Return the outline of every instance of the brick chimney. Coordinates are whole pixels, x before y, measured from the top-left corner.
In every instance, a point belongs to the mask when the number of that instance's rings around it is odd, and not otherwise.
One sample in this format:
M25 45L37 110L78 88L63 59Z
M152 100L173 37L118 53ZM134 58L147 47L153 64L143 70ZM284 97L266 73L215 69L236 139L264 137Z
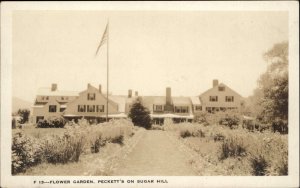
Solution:
M131 98L132 96L132 90L130 88L128 91L128 98Z
M138 91L135 91L135 97L138 97Z
M57 89L57 84L55 83L54 82L51 86L51 91L56 91Z
M100 83L99 86L99 92L102 93L102 87Z
M172 102L171 95L171 89L172 88L168 87L166 89L166 105L171 105L171 100Z
M214 79L213 82L213 87L220 85L219 84L218 80L216 79Z
M87 88L90 88L91 86L91 84L89 82L87 85Z

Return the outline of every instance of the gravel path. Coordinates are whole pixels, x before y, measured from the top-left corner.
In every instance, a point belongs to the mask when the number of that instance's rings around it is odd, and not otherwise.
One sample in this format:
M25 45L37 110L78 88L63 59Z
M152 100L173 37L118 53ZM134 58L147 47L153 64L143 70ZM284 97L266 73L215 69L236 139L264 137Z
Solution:
M133 149L127 156L118 166L114 171L113 175L118 176L155 176L190 176L197 175L195 171L193 170L189 161L189 157L183 152L179 151L178 145L173 143L169 136L166 135L166 132L158 130L152 130L150 131L145 131L144 135Z

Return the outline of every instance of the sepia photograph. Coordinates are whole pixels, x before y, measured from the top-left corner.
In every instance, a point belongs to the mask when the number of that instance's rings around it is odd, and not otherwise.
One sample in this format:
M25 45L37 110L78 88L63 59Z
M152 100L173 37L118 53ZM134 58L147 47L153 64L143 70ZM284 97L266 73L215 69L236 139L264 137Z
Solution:
M182 2L178 3L114 3L110 2L86 3L6 3L1 6L1 187L18 187L24 181L23 187L49 187L56 186L67 187L80 186L89 187L164 186L185 187L212 186L217 187L238 185L242 187L258 187L255 177L261 177L259 187L270 187L279 186L296 187L299 180L299 129L299 57L298 48L299 4L295 2L280 2L281 6L275 6L275 2L263 3L264 8L257 2L242 6L235 3Z

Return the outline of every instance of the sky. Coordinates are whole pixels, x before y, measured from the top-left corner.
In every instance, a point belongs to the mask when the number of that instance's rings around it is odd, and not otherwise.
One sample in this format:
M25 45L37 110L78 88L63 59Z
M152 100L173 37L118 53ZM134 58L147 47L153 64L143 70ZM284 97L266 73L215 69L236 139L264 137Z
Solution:
M86 90L88 82L96 87L100 84L105 92L106 88L107 44L103 45L96 56L95 53L109 18L109 91L116 95L127 95L128 89L139 92L139 95L165 95L165 87L172 87L172 96L196 96L211 88L213 79L218 79L220 83L224 83L244 97L250 96L257 85L257 81L260 75L266 71L267 64L262 55L276 43L288 40L288 12L275 12L270 11L260 12L230 11L226 12L216 11L98 11L25 11L20 10L13 13L12 36L12 55L13 59L12 74L12 92L13 96L29 101L33 101L39 87L51 87L51 83L57 83L60 90L81 91Z

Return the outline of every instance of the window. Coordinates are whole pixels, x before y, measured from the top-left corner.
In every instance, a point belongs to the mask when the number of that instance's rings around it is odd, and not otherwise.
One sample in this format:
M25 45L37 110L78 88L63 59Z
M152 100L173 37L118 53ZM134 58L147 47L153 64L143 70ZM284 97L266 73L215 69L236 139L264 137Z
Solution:
M61 97L61 100L64 100L64 97Z
M196 111L202 111L202 106L196 105L195 108Z
M95 93L88 93L87 98L87 100L95 100Z
M175 106L175 112L178 113L188 113L189 112L188 107L189 106Z
M60 108L60 112L62 112L67 108Z
M154 111L159 111L159 112L163 111L163 105L154 105Z
M209 101L212 102L217 102L218 100L218 96L210 96Z
M219 112L220 110L220 108L218 107L212 107L212 112Z
M46 100L49 100L49 96L46 96Z
M104 105L97 105L96 108L96 112L104 112Z
M206 107L206 111L210 113L212 112L211 107Z
M225 91L225 87L223 86L219 86L218 89L220 91Z
M49 105L49 112L56 112L56 105Z
M86 110L85 111L86 107L85 105L78 105L78 112L85 112Z
M41 99L44 100L45 100L45 97L43 95Z
M36 119L37 124L38 122L44 119L44 116L37 116Z
M87 105L87 112L95 112L95 105Z
M234 97L232 96L226 96L225 99L226 102L234 102Z

